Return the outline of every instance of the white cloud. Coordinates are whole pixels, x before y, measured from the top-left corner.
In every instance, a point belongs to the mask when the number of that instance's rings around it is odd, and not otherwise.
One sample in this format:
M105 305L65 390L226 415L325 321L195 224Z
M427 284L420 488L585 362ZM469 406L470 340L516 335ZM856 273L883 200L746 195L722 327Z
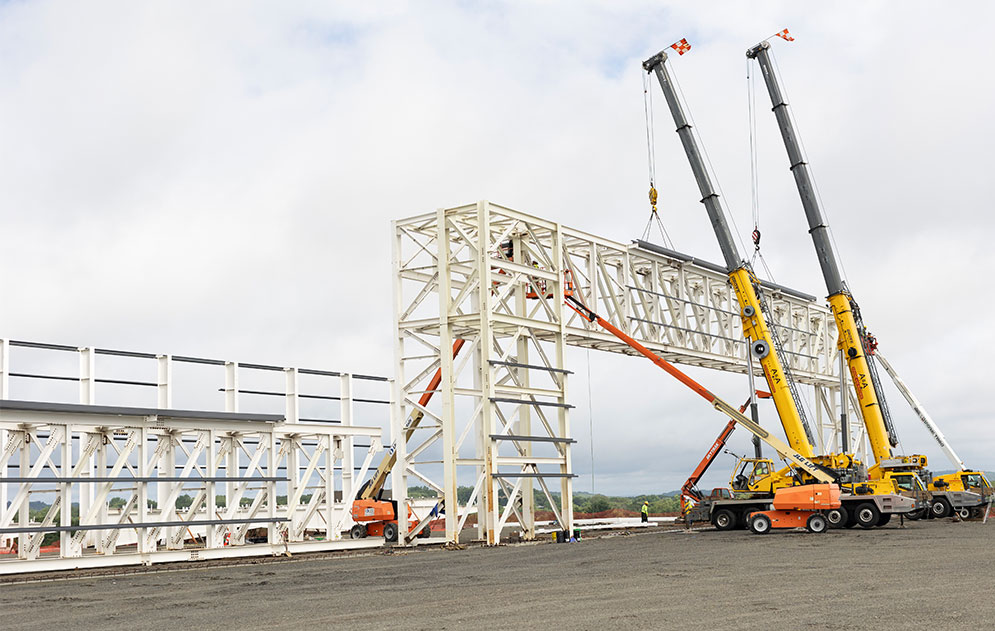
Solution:
M968 461L988 468L995 431L981 423L993 343L987 316L995 305L980 276L993 262L989 147L993 145L993 90L984 79L993 50L987 27L994 11L989 4L865 3L816 8L789 3L752 4L618 3L343 4L146 4L39 2L4 5L0 12L0 187L3 191L0 336L389 374L392 370L389 220L484 198L622 241L639 236L648 213L640 61L683 35L695 48L673 63L744 238L751 227L744 51L760 38L788 26L798 41L774 45L855 293L883 347ZM677 488L725 421L634 359L597 358L594 372L616 365L628 378L595 387L595 468L613 476L604 491L635 492ZM779 281L820 296L823 286L763 88L757 105L764 251ZM664 218L679 249L713 260L721 259L659 93L655 93L659 177ZM943 459L894 392L906 447ZM698 374L734 402L746 388L732 376ZM702 430L676 437L674 426L698 418ZM583 472L584 434L578 429L577 470ZM624 382L644 380L652 389L626 389ZM584 427L583 400L574 426Z

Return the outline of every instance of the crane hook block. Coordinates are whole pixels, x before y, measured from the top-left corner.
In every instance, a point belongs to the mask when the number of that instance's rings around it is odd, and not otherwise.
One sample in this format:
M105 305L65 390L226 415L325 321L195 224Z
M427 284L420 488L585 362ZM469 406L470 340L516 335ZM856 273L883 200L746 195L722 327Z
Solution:
M654 212L656 212L656 208L658 199L658 193L656 189L651 185L649 192L649 199Z

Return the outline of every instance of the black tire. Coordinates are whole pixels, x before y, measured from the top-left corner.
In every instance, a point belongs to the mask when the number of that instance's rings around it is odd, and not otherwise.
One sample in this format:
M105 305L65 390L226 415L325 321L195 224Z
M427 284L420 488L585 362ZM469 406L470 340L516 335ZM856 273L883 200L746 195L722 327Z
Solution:
M720 509L713 515L712 520L713 525L720 531L726 531L734 529L736 527L737 519L736 514L732 511L728 509Z
M869 529L877 526L880 518L880 513L876 506L870 502L865 502L858 505L854 512L857 525L865 529Z
M848 512L847 520L843 523L845 528L852 528L857 525L856 506L846 509Z
M361 524L355 524L350 531L350 535L352 539L359 539L367 537L367 531L365 526Z
M878 528L886 525L890 522L892 515L891 513L882 513L879 518L877 524Z
M921 508L905 513L905 518L915 521L926 518L928 515L928 508Z
M842 505L840 508L827 511L825 515L829 528L834 529L843 528L846 524L850 517L849 513Z
M807 530L812 533L824 533L828 528L828 521L824 515L817 513L813 513L808 519L806 525Z
M755 534L768 534L772 528L771 527L771 521L769 517L761 513L753 514L749 519L749 529Z
M944 518L950 516L952 508L948 500L942 497L935 500L930 507L930 513L931 517L939 519L940 518Z
M385 523L383 531L385 541L390 542L396 542L398 535L398 526L394 523Z
M980 518L983 516L985 508L983 507L972 507L971 510L971 518L976 519Z
M430 528L426 525L417 535L418 538L429 538L431 534Z

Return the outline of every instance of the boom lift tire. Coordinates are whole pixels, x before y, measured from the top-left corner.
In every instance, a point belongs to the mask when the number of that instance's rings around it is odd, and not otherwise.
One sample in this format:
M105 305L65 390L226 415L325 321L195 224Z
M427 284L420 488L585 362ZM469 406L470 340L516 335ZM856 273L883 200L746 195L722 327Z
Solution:
M713 525L720 531L726 531L734 529L736 527L737 519L736 515L731 510L725 509L719 509L712 518Z
M350 531L350 537L353 539L361 539L367 537L367 530L365 526L361 524L355 524Z
M845 526L850 516L846 508L841 506L840 508L826 511L825 516L829 528L834 529L839 529Z
M932 518L944 518L950 516L952 508L948 500L942 497L935 500L930 507L930 513Z
M828 523L826 517L818 513L814 513L808 519L806 525L807 530L812 533L824 533L828 528Z
M398 535L398 529L396 523L389 522L384 524L383 533L385 541L390 542L396 542Z
M771 530L771 519L762 513L757 514L749 517L749 526L751 531L755 534L768 534Z
M855 510L856 524L863 528L868 529L877 526L880 518L880 513L876 506L870 502L866 502L857 506Z

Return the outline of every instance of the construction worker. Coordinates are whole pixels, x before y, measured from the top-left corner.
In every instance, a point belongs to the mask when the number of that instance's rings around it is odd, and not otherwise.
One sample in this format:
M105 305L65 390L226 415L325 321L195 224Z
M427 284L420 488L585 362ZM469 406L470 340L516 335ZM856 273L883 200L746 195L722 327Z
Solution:
M649 509L649 505L648 501L644 501L644 502L641 508L641 523L648 523Z

